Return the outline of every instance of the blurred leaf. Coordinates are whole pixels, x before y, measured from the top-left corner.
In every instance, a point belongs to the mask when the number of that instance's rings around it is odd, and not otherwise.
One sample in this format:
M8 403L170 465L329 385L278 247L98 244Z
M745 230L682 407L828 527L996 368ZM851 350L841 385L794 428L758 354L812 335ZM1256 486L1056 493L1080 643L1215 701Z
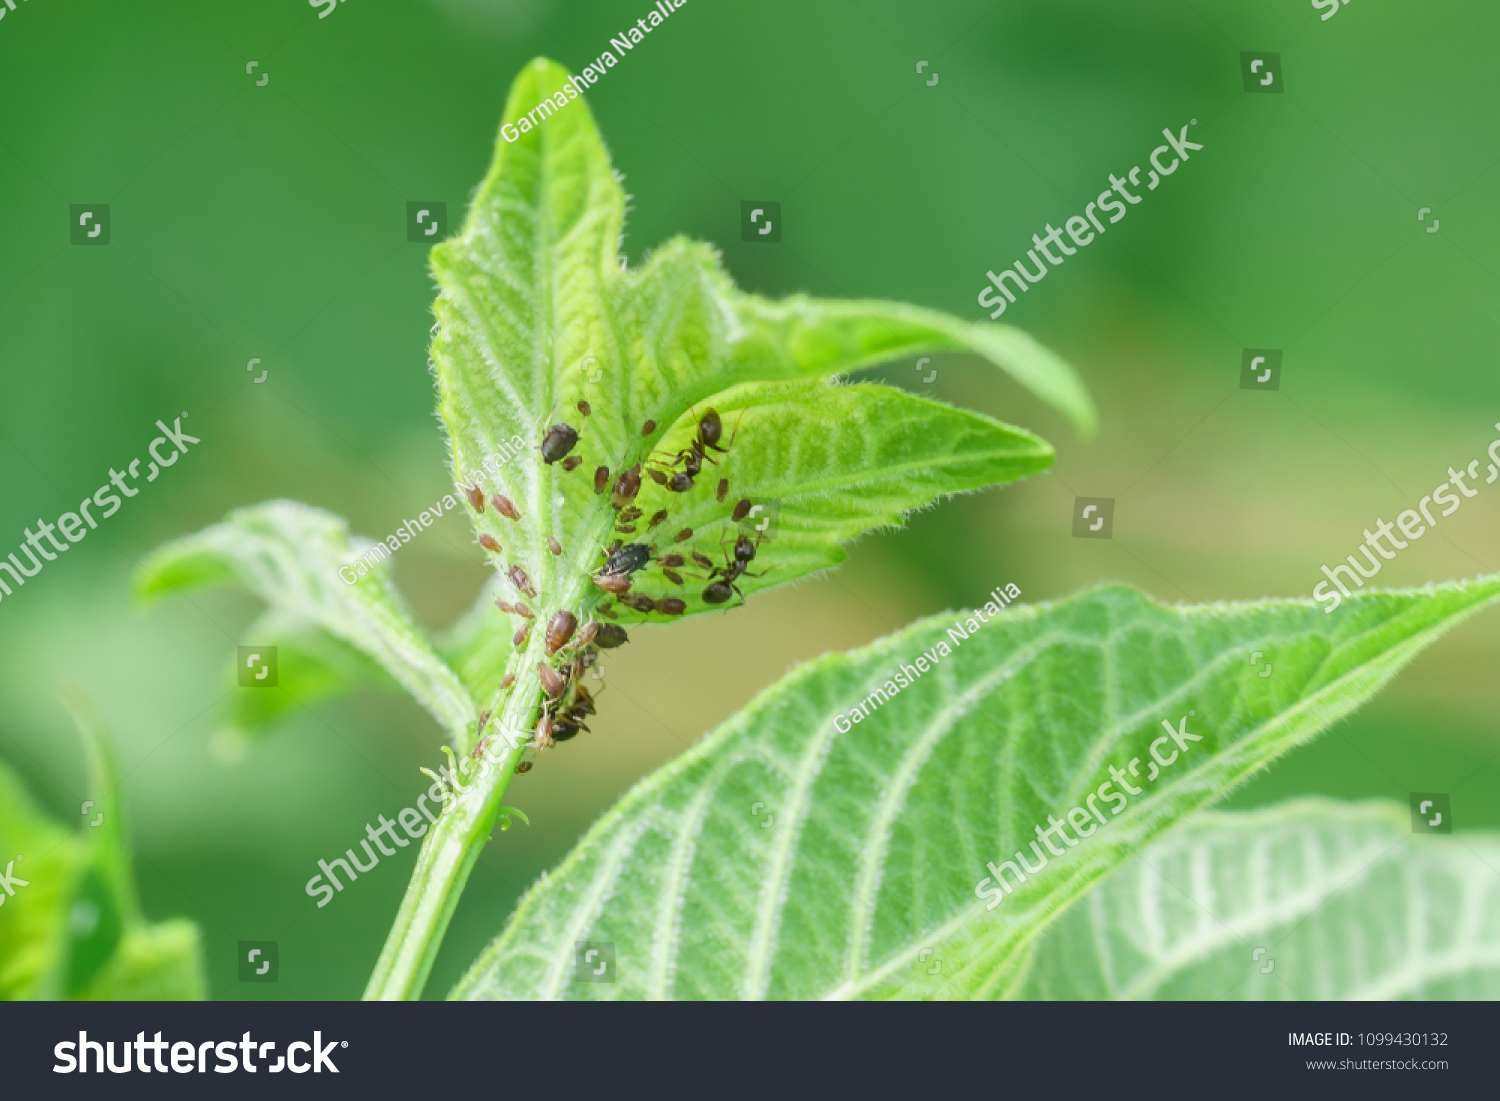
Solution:
M1153 843L1053 923L1036 947L1029 973L1012 996L1051 999L1297 999L1301 1000L1500 999L1500 835L1471 833L1451 837L1413 835L1409 809L1393 803L1343 804L1314 797L1248 813L1207 812Z
M986 611L986 624L959 615L925 621L852 655L831 655L800 668L679 759L642 782L596 824L558 869L527 892L508 926L454 990L458 998L797 998L988 997L1004 990L1033 940L1057 912L1166 830L1278 756L1353 710L1439 634L1500 594L1500 576L1412 591L1358 593L1330 616L1309 600L1167 608L1121 586L1089 592L1055 604ZM572 983L575 943L613 941L619 968L611 984ZM987 879L987 863L1011 860L1020 848L1034 871L1004 894ZM1081 838L1057 831L1052 859L1036 838L1059 814ZM1275 676L1263 679L1249 658L1258 649L1274 660ZM834 719L859 705L870 714L841 733Z
M43 817L20 780L7 766L0 762L0 872L12 877L14 893L0 892L0 1000L25 1000L60 996L60 975L66 963L69 944L69 917L74 887L87 868L87 848L81 841Z
M455 744L463 745L476 710L466 689L413 621L381 561L372 568L360 563L367 572L348 585L338 572L373 548L381 545L349 537L345 521L321 510L289 501L274 501L233 511L226 521L157 549L137 574L137 591L143 598L234 579L269 603L283 624L305 625L291 639L292 662L307 653L315 662L311 669L290 671L293 700L299 688L326 693L333 678L363 674L333 647L319 645L305 630L313 626L369 656L446 727ZM266 714L249 705L235 717L252 729ZM282 658L277 678L287 674L289 662ZM273 694L283 689L265 688L256 691Z
M275 646L278 654L278 690L234 691L228 700L229 726L220 732L221 745L232 749L252 737L264 735L290 714L320 701L364 685L399 690L400 686L374 659L353 645L283 608L269 607L244 634L257 645ZM229 661L226 670L226 687L237 686L238 661Z
M521 513L514 521L490 504L471 515L502 578L518 567L530 585L500 587L509 599L519 587L535 591L542 622L561 609L585 618L602 597L587 581L611 539L646 542L650 517L667 511L654 540L685 556L697 551L721 567L735 504L757 491L789 498L788 538L755 563L770 574L740 585L747 592L790 581L843 559L837 545L944 495L1022 477L1050 465L1051 449L1033 436L978 416L877 387L830 388L829 376L926 350L968 350L987 357L1086 429L1092 427L1093 410L1078 380L1060 359L1005 326L974 325L899 303L819 301L799 296L776 304L738 291L707 245L673 239L632 274L618 255L625 198L586 103L563 100L570 88L564 68L538 58L513 83L490 173L478 191L460 235L433 248L430 263L442 291L434 307L439 324L431 351L457 482L504 495ZM670 494L642 474L641 518L618 532L609 494L594 492L593 473L603 467L605 486L638 463L661 463L690 442L710 400L721 415L749 408L730 454L710 451L691 493ZM510 656L496 641L520 626L485 608L451 643L464 657L465 679L481 700L489 700ZM575 471L543 462L538 450L553 423L578 431ZM679 596L659 577L638 586L648 597ZM543 102L546 119L535 127L525 117ZM718 480L727 476L733 496L717 500ZM688 612L706 610L696 593L687 596ZM543 631L532 632L530 649L540 651ZM720 446L728 444L734 427L725 421Z
M118 951L96 975L91 986L78 994L79 1000L202 1000L208 996L201 934L194 923L184 920L173 920L154 925L132 927L126 931Z
M109 738L91 704L79 689L64 690L62 697L83 738L91 799L82 805L78 832L69 833L43 818L14 774L0 763L0 869L11 879L13 893L0 891L0 999L119 999L200 998L207 995L197 928L184 920L149 926L140 912L128 846L119 775Z

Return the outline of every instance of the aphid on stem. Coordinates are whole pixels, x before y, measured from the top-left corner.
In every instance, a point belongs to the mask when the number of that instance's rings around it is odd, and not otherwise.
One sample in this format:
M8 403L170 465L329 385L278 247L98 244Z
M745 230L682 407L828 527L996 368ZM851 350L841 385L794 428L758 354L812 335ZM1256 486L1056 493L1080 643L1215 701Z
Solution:
M551 657L571 640L577 626L576 617L570 611L558 610L552 617L547 627L545 645L546 656Z
M513 521L521 520L521 514L510 499L499 494L491 495L490 502L496 511Z
M594 491L596 495L602 493L609 483L609 468L606 466L599 466L594 473L593 484Z
M509 576L513 583L522 593L531 598L536 598L537 594L526 571L520 565L513 565L508 569Z
M463 491L472 508L478 513L484 512L484 496L481 488L477 485L463 487Z
M549 536L547 541L550 552L555 556L560 556L562 552L562 548L559 542L553 537Z
M500 543L491 535L487 533L483 533L479 537L478 541L480 545L490 552L497 554L503 553L503 549Z

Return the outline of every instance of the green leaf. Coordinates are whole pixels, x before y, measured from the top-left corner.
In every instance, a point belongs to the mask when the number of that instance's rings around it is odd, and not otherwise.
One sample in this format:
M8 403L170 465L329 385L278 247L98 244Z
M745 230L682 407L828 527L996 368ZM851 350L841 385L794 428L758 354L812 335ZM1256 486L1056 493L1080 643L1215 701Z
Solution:
M962 613L925 621L854 654L819 658L771 689L684 756L645 780L599 821L557 870L528 892L508 926L453 992L459 998L753 998L982 997L1003 993L1049 919L1160 834L1282 753L1353 710L1424 646L1500 592L1500 577L1411 591L1359 593L1331 616L1308 600L1166 608L1127 588L1105 588L1053 604L986 610L985 624ZM619 971L613 984L573 982L574 944L584 940L614 942ZM1034 873L1005 895L986 881L988 862L1012 861L1023 846ZM1052 839L1060 855L1029 844L1052 817L1070 823ZM834 720L858 705L870 713L858 723Z
M0 871L26 883L15 887L12 895L0 888L0 892L0 1000L26 1000L60 996L60 972L65 966L69 944L69 916L74 885L83 876L88 856L85 845L43 816L18 776L0 761Z
M1302 1000L1497 999L1500 989L1500 834L1472 833L1449 836L1413 834L1409 808L1386 802L1351 805L1313 797L1250 813L1207 812L1153 843L1056 921L1037 944L1029 972L1013 996L1052 999L1297 999Z
M292 699L302 690L317 694L332 691L336 678L369 679L369 670L350 658L349 649L362 653L422 704L447 729L456 746L466 746L475 712L472 697L415 623L382 564L389 553L383 545L349 537L346 522L321 510L288 501L274 501L233 511L224 522L155 550L137 575L137 593L144 598L218 584L234 579L267 602L276 616L266 624L288 641L289 653L281 656L278 675L289 675ZM253 726L263 720L251 704L237 714L239 723ZM259 646L272 640L251 637L248 642ZM303 655L309 657L309 668L296 667Z
M109 737L92 706L79 690L69 688L62 696L83 737L91 798L83 807L78 832L70 833L47 821L36 808L18 778L0 763L0 869L12 880L14 893L0 891L0 999L116 999L201 998L207 995L198 928L185 920L150 926L140 911L131 863L119 776Z
M587 581L612 539L654 543L660 553L703 554L719 567L736 533L731 516L738 502L755 496L781 499L784 538L766 547L740 589L747 595L841 562L840 544L945 495L1024 477L1050 465L1051 449L1035 436L979 416L878 387L833 387L832 376L922 351L968 351L984 356L1088 430L1095 414L1081 385L1066 363L1004 325L970 325L918 307L875 301L766 300L738 291L706 244L671 240L632 273L619 255L625 198L586 104L571 101L514 141L498 140L495 159L458 236L433 248L431 263L441 291L431 354L457 482L501 494L519 507L520 520L507 519L490 504L473 517L478 531L504 548L491 556L507 599L515 599L508 572L519 566L534 586L542 619L563 608L584 619L602 597ZM607 484L638 462L669 469L711 407L721 415L725 453L711 451L691 492L672 494L644 475L634 530L619 531L608 493L595 494L593 474L603 467ZM490 609L471 618L451 642L466 664L465 680L482 700L503 669L504 648L477 637L508 638L518 626ZM501 134L567 85L567 72L552 62L537 59L515 80ZM538 448L554 422L577 429L576 470L542 462ZM635 585L636 595L683 598L689 614L702 610L706 577L682 591L656 573ZM662 510L669 516L652 530L649 521Z

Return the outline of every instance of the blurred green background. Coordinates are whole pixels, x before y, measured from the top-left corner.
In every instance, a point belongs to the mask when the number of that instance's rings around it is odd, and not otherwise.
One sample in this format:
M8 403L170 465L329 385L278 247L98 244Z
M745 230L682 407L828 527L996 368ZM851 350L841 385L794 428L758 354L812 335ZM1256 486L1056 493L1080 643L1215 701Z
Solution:
M1056 470L1018 486L952 501L854 546L843 570L758 599L743 611L640 632L612 655L596 730L553 752L507 796L533 818L486 847L426 991L440 997L506 918L518 894L636 779L685 748L799 660L861 643L1012 581L1030 602L1121 579L1170 602L1303 596L1380 515L1392 520L1497 436L1500 232L1496 5L1460 0L1435 8L1355 0L1325 23L1307 0L752 3L688 2L588 94L632 200L624 247L632 262L675 232L713 241L748 290L905 299L977 320L985 271L1022 258L1033 233L1070 216L1187 122L1204 148L1120 223L1019 301L1004 317L1070 358L1100 403L1104 429L1087 443L992 369L961 355L889 365L875 376L1034 429L1057 446ZM215 998L358 996L396 910L415 852L405 849L319 910L302 885L376 819L412 804L440 759L438 728L413 702L368 693L303 712L236 762L215 741L235 647L258 607L233 592L133 609L128 581L149 549L249 503L283 495L326 507L380 538L446 490L425 351L433 286L404 226L408 200L445 201L453 228L488 164L503 98L519 65L542 53L578 70L651 7L648 0L345 0L325 20L302 1L24 0L0 25L0 553L89 494L182 411L200 444L96 532L0 605L0 751L63 822L76 822L83 789L80 748L54 690L65 679L85 685L118 734L146 913L201 923ZM1230 797L1241 808L1313 791L1348 798L1447 790L1459 828L1500 826L1494 726L1500 615L1489 611L1436 645L1373 704ZM395 576L428 627L444 627L473 599L485 575L465 520L447 517L395 557ZM1496 485L1386 566L1380 584L1417 584L1498 569ZM280 941L279 984L240 984L235 942ZM1246 94L1239 65L1241 50L1280 52L1286 93ZM1113 540L1071 537L1074 496L1116 498ZM1243 347L1285 351L1279 392L1238 389ZM739 202L781 202L781 244L740 243ZM110 204L109 246L69 245L69 204Z

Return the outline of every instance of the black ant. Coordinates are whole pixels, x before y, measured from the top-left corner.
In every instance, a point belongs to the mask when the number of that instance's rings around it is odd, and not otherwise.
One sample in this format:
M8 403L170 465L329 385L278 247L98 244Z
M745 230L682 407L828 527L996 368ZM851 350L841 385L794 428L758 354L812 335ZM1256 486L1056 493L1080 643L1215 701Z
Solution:
M666 486L670 491L681 493L693 488L694 480L701 472L704 460L717 465L709 451L725 454L732 448L739 426L739 419L727 447L718 446L722 433L722 421L716 409L709 408L699 420L695 437L691 440L687 449L678 451L666 467L674 470L681 463L683 470L668 476L664 471L652 469L647 471L658 484ZM728 486L719 495L722 500ZM742 409L740 419L745 415Z
M710 577L719 576L702 592L702 599L709 604L720 604L729 600L732 595L738 595L742 606L745 602L744 594L734 582L741 576L762 577L771 567L759 574L749 574L747 567L756 555L756 545L746 535L740 535L737 539L732 552L726 555L726 566L710 569Z

